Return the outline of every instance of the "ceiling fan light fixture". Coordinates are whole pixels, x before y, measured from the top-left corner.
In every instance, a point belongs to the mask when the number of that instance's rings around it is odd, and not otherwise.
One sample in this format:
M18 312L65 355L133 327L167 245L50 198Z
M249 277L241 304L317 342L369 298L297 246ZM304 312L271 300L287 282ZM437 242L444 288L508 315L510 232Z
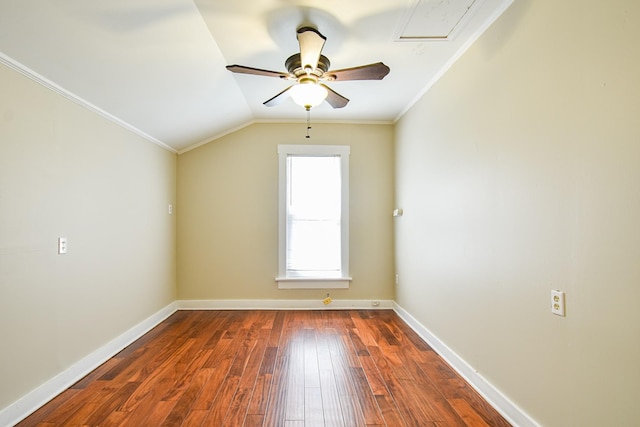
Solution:
M333 108L337 109L345 107L350 100L324 84L318 82L361 80L382 80L390 71L389 67L381 62L336 70L330 70L330 60L321 53L326 39L317 29L310 27L302 27L297 30L297 37L301 51L290 56L285 61L286 72L279 72L238 65L227 65L228 70L235 73L249 74L279 78L297 82L263 103L267 107L279 105L286 99L291 97L297 105L304 107L307 111L325 101Z
M312 79L306 79L302 78L299 83L291 87L290 94L295 103L307 109L314 107L322 103L326 99L328 92L326 88L320 85Z

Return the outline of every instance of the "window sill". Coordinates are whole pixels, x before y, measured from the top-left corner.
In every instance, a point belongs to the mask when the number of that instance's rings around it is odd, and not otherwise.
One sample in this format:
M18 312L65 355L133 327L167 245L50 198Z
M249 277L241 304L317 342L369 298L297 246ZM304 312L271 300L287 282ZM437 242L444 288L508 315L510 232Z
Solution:
M339 278L328 278L284 277L277 277L276 280L279 289L348 289L352 279L351 277Z

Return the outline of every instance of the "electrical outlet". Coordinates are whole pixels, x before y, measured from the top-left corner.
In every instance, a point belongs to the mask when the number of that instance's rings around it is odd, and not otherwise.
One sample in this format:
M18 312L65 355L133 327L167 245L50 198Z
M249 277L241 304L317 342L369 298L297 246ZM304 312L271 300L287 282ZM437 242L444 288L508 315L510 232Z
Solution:
M331 298L329 293L328 292L326 298L322 301L324 305L327 305L331 303L332 302L332 298Z
M67 252L67 238L65 237L59 237L58 240L58 254L66 254Z
M565 293L559 290L551 290L551 312L556 315L561 316L565 316Z

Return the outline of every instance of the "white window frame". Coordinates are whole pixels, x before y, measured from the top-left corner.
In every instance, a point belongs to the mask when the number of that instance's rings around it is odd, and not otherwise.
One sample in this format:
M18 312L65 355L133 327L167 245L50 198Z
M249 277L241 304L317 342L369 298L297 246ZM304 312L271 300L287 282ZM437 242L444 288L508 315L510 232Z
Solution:
M349 164L350 146L334 145L278 145L279 168L279 261L277 282L280 289L331 289L348 288L351 280L349 273ZM321 277L287 277L286 268L286 250L287 240L286 236L287 194L287 159L289 155L314 156L340 156L341 163L341 277L337 278Z

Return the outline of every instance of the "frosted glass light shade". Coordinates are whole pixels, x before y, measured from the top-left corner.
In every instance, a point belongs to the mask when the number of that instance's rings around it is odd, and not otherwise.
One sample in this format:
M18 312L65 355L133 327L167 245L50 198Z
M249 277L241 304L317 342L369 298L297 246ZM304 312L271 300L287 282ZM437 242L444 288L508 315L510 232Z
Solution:
M295 103L306 108L311 108L320 104L324 101L328 94L327 90L322 86L316 83L310 83L301 83L297 84L290 89L291 93L291 96Z

